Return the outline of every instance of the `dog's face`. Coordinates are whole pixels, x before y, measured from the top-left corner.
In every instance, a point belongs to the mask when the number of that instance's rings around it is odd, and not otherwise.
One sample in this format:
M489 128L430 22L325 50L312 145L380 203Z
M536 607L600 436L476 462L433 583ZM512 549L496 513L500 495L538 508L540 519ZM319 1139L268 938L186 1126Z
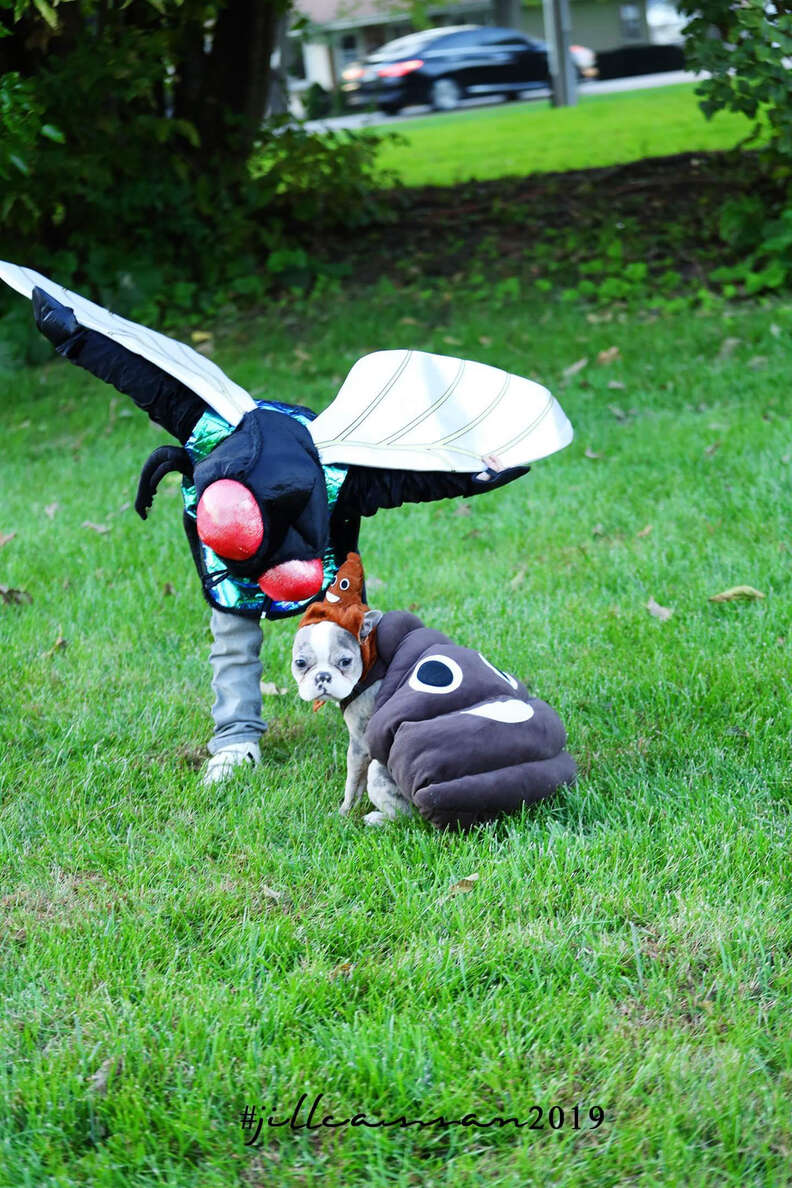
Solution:
M332 621L324 621L300 628L295 637L292 656L292 673L297 683L300 697L305 701L322 700L340 701L350 695L361 676L363 668L360 644L356 637Z

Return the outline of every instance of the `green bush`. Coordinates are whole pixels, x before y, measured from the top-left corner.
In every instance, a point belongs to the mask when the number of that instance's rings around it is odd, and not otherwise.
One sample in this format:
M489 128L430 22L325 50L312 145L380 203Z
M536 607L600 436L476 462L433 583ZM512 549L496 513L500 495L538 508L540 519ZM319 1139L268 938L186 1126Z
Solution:
M732 110L757 120L754 135L765 125L767 132L761 151L778 175L792 176L792 92L789 64L792 53L792 11L785 1L745 0L737 4L729 0L682 0L679 8L691 18L685 30L687 63L691 69L709 72L710 77L701 81L698 86L702 109L708 117L722 110Z
M4 12L10 0L0 0L0 256L52 273L119 311L158 321L203 313L229 296L244 302L278 285L308 284L318 268L310 255L317 235L329 227L350 228L370 220L376 208L375 161L379 141L375 135L311 135L282 116L258 124L258 139L247 140L241 153L238 118L230 110L222 113L227 138L218 135L211 153L193 121L178 116L177 89L183 84L173 64L180 4L108 3L100 20L77 0L56 10L82 19L77 36L43 0L15 24ZM29 53L31 28L46 49ZM2 70L5 62L20 60L27 72ZM0 318L9 306L0 294ZM41 18L42 5L55 25Z
M720 215L720 236L730 248L745 253L744 263L736 267L722 268L712 274L712 279L729 285L740 284L747 295L781 287L792 282L792 214L787 207L792 178L792 11L785 1L763 2L756 0L683 0L680 9L692 18L686 28L686 56L689 67L710 73L697 87L703 112L709 117L724 109L742 113L756 121L746 144L763 136L756 153L742 158L742 168L756 172L756 195L726 202Z

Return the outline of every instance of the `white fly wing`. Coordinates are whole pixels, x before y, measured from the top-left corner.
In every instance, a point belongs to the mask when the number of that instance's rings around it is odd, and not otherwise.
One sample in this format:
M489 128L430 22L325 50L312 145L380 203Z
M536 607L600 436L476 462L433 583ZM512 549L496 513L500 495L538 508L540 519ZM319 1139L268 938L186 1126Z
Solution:
M504 468L527 465L570 444L573 428L553 395L541 385L485 364L417 351L389 350L368 354L355 363L333 403L311 423L310 430L322 461L388 468L466 472L481 472L483 458L493 454Z
M0 278L23 296L30 298L34 287L38 287L74 312L75 317L81 326L100 332L121 346L154 364L181 382L232 425L238 424L244 414L256 408L256 404L247 392L228 378L216 365L187 345L114 314L83 297L64 288L33 270L0 261Z

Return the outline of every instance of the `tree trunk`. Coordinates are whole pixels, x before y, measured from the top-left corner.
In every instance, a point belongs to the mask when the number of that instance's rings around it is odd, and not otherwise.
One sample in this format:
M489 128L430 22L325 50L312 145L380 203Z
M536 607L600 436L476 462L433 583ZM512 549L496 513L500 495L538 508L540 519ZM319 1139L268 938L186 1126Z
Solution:
M498 26L510 28L519 28L520 22L520 0L494 0L493 7L494 23Z
M283 6L276 0L229 0L218 16L206 65L199 109L195 121L201 140L201 153L213 157L247 159L265 113L269 87L270 59L275 47L278 23Z

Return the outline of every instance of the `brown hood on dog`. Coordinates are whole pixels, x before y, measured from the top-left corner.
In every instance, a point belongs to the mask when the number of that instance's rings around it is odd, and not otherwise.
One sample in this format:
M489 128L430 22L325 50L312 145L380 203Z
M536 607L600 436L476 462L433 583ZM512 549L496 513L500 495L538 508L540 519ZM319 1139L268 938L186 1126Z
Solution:
M363 668L360 681L364 680L377 658L375 629L361 642L360 635L365 615L369 608L363 601L364 572L359 554L350 552L327 591L322 601L311 604L301 619L298 627L307 626L326 621L332 621L353 635L360 643Z

